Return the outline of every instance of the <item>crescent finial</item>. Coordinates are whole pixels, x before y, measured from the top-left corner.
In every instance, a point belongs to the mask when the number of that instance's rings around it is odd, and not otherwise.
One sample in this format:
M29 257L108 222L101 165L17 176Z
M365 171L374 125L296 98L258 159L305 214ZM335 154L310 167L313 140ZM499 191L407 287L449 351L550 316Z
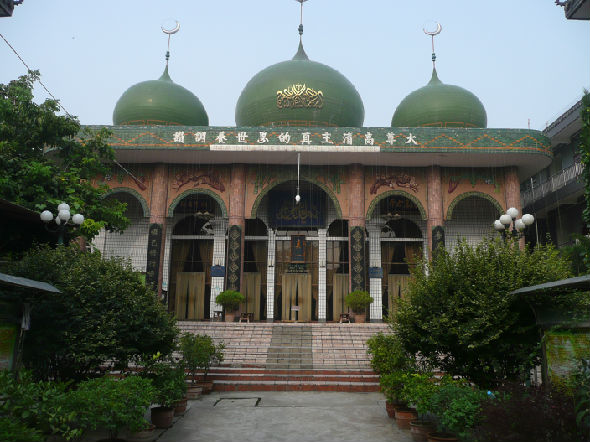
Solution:
M166 34L170 35L174 34L178 32L180 28L180 26L179 22L175 20L175 27L172 29L165 29L163 25L161 27L162 31Z
M429 31L425 29L427 28L423 28L423 32L428 35L434 36L440 34L441 30L442 32L442 25L441 27L440 23L436 22L436 29L433 31Z

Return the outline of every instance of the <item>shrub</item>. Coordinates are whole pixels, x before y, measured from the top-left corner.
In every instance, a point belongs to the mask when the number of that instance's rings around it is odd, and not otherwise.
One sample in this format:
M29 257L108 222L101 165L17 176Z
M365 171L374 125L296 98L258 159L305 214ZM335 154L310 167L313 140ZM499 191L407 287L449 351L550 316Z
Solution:
M406 352L398 336L394 334L386 334L379 332L367 340L367 352L371 358L371 366L376 373L381 374L391 373L395 371L409 369L413 362L413 358Z
M432 378L432 373L410 373L405 379L400 394L403 401L414 406L419 414L420 415L427 415L431 413L432 398L438 387L436 380Z
M115 439L119 431L126 428L132 431L138 431L144 428L149 424L144 417L147 408L151 403L155 392L150 380L133 375L123 379L117 379L106 376L86 381L79 384L78 389L73 392L72 404L79 409L79 420L82 427L92 430L102 429L108 431L111 441Z
M572 397L558 390L544 387L527 387L517 384L509 384L502 387L501 391L496 394L496 399L490 399L482 403L482 417L481 422L474 432L479 442L529 441L544 442L581 442L585 440L583 435L576 431L576 421Z
M237 291L231 290L226 290L218 294L215 300L217 304L222 305L226 311L234 311L238 308L240 303L244 303L245 299L244 295Z
M463 380L449 380L436 386L430 398L429 411L435 415L438 429L441 431L449 432L457 434L462 440L469 436L481 417L481 404L487 397L487 393L471 386Z
M5 371L0 371L0 432L0 441L32 441L43 440L45 435L58 435L68 440L79 437L82 433L77 420L77 410L73 407L68 406L70 394L67 390L68 385L63 383L40 381L35 381L30 372L24 371L17 373Z
M404 371L394 371L394 372L380 375L380 388L386 398L387 402L394 404L403 402L402 392L404 385L404 383L409 375L409 373Z
M570 276L569 263L559 256L558 252L550 246L539 246L532 250L521 250L513 241L486 240L474 247L461 242L452 253L441 249L430 262L424 262L413 270L413 277L408 290L407 300L401 300L392 320L392 326L399 335L405 349L412 354L416 354L448 373L463 376L482 387L489 388L499 384L506 379L516 379L534 365L540 363L540 340L533 312L525 300L510 293L520 287L558 280Z
M68 379L81 380L93 376L105 365L112 364L112 369L125 369L130 361L159 352L166 354L172 353L177 332L174 318L167 313L154 292L145 286L138 273L134 272L129 264L119 259L103 260L98 252L90 253L82 252L74 247L59 247L54 250L47 247L39 247L29 252L20 262L12 263L10 272L15 275L48 282L60 289L61 293L46 293L34 299L31 317L31 326L24 343L24 363L26 367L33 369L36 376L42 379Z
M178 401L182 399L186 392L185 371L185 366L184 362L175 364L170 358L166 358L158 353L147 360L143 361L143 367L140 376L150 380L154 388L153 402L165 407L172 407Z
M367 291L356 290L347 294L344 300L345 304L352 309L354 313L364 313L366 309L373 301L373 299Z
M198 370L203 370L205 378L212 364L219 363L223 360L223 354L224 344L220 343L216 345L210 336L202 334L198 334L184 333L180 339L180 351L188 369L191 374L191 383L195 384L196 374Z

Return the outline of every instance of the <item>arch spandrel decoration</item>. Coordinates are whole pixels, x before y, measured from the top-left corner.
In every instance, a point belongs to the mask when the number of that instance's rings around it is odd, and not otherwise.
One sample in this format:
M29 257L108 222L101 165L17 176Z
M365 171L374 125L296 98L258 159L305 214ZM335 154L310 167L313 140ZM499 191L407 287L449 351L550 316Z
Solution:
M141 205L144 217L150 217L150 211L148 203L142 195L134 189L126 187L116 187L108 190L104 197L107 197L119 193L126 193L131 195L135 197Z
M463 200L470 197L477 197L485 199L489 201L498 211L501 214L504 210L500 202L490 195L486 193L476 191L472 191L463 193L454 198L449 205L446 212L446 216L445 220L451 220L453 212L458 203Z
M203 189L197 188L195 189L188 189L183 192L176 197L171 203L168 208L168 216L169 218L173 217L174 211L176 207L180 202L183 199L188 196L198 194L202 194L207 195L214 199L218 203L222 213L223 218L228 218L228 212L225 204L221 196L214 192L208 189Z
M427 220L427 214L425 209L420 200L414 195L402 190L390 190L377 195L371 202L369 208L366 215L367 220L372 218L374 210L378 205L380 201L390 196L401 196L406 198L412 201L416 206L420 214L422 220Z
M334 205L335 209L337 213L337 218L340 219L342 218L342 212L338 198L328 186L310 177L302 176L301 179L303 181L307 181L321 188L330 198ZM289 181L293 180L293 177L289 177L278 179L261 191L254 202L252 206L251 213L251 218L257 218L257 210L264 197L268 194L268 192L280 184Z

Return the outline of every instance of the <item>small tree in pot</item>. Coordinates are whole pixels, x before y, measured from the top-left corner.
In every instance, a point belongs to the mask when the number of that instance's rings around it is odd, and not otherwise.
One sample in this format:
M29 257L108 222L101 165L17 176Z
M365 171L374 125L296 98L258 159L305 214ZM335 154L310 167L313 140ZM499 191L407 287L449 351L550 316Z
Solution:
M351 308L354 313L355 323L364 323L366 316L366 309L373 301L373 299L367 291L356 290L347 294L344 301L347 306Z
M225 315L225 322L233 322L234 320L235 312L239 306L239 304L245 301L244 295L237 291L231 290L226 290L217 295L215 300L217 304L223 306Z

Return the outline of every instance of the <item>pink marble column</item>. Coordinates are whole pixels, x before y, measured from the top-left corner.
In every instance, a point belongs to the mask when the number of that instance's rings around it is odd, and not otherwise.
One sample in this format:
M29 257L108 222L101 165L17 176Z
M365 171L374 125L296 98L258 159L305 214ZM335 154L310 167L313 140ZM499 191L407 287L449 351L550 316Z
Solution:
M246 181L246 169L244 164L233 164L231 171L229 198L229 216L228 245L226 277L226 288L234 290L242 291L243 271L244 242L245 226L245 203Z
M517 208L520 214L521 210L520 183L518 178L517 171L516 167L513 166L505 168L505 195L506 209L513 207Z
M427 169L427 229L428 245L430 256L432 256L433 239L432 236L434 227L439 226L443 226L443 207L441 170L439 166L433 166Z
M513 166L505 167L505 200L506 210L512 207L518 209L519 213L518 218L522 217L522 212L520 190L520 183L517 172L517 168ZM520 239L519 244L520 248L524 248L525 244L524 237ZM512 228L511 224L510 228Z
M357 226L365 227L365 191L364 172L363 167L359 164L352 164L350 168L349 205L349 228Z
M165 164L157 164L154 169L152 180L152 189L150 205L150 225L157 224L162 227L161 238L161 246L159 251L157 285L158 296L162 294L163 269L164 251L165 249L167 204L168 192L168 166Z
M364 170L360 164L354 164L350 166L349 197L349 258L350 262L349 273L349 288L351 291L356 290L367 290L367 281L365 281L365 269L366 265L365 260L365 193Z

